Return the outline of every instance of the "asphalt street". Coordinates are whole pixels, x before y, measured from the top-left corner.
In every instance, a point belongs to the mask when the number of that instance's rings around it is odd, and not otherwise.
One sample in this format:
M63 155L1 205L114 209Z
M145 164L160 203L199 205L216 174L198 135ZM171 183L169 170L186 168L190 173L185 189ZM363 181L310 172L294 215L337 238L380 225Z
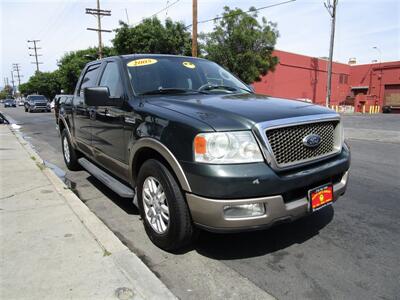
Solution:
M202 232L198 241L191 248L176 254L167 253L152 245L145 233L136 209L130 201L119 197L85 171L68 172L63 161L59 136L56 131L53 113L25 113L21 107L0 110L12 118L20 126L25 138L56 173L63 178L84 203L170 288L175 295L182 299L231 298L263 298L263 290L279 299L399 299L400 291L400 143L396 137L400 131L400 115L356 115L344 116L344 122L352 154L352 162L349 186L345 195L331 207L326 208L308 217L289 224L280 225L263 231L235 234L216 234ZM374 133L374 139L369 138L369 131Z

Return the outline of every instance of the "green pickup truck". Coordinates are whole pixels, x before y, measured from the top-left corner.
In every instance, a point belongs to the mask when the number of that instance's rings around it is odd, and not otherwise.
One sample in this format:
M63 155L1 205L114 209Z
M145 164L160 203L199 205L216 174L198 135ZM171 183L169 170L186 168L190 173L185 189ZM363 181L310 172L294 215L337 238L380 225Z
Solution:
M262 229L277 223L294 220L330 205L344 194L348 182L350 162L350 151L344 140L342 123L339 115L327 108L302 102L275 98L255 94L252 89L222 67L208 60L181 56L140 54L111 57L88 63L80 77L71 103L60 107L58 124L65 163L71 171L83 167L119 195L132 200L138 207L148 236L158 247L171 251L181 248L192 241L199 229L217 232L231 232Z

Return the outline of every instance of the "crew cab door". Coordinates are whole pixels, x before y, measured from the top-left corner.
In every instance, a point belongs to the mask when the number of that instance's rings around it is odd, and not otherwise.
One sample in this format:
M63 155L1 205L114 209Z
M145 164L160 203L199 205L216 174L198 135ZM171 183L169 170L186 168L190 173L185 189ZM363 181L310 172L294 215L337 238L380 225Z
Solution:
M115 160L123 163L126 162L126 156L127 142L124 138L124 124L125 112L123 98L124 100L124 91L121 76L119 61L111 59L108 59L102 69L99 82L99 86L103 87L107 87L109 91L110 101L109 105L95 107L95 118L92 118L92 145L95 151L96 160L105 166L111 166L115 164Z
M91 154L92 135L92 122L91 120L94 116L94 107L90 107L85 103L84 94L84 89L89 87L93 87L97 85L98 77L101 64L97 63L98 64L92 64L87 67L82 78L79 83L79 87L76 89L75 94L73 101L73 106L72 110L73 116L73 133L78 144L80 149L87 153Z

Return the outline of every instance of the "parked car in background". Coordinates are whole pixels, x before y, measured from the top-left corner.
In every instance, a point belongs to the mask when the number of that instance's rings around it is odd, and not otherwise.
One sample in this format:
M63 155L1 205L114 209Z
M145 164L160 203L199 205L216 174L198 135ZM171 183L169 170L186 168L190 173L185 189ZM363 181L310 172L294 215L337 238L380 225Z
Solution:
M122 197L129 198L138 206L146 232L153 243L166 250L174 250L185 246L196 236L197 228L218 232L233 232L260 229L285 221L291 221L306 216L335 202L345 193L348 180L350 163L350 150L344 141L343 126L340 115L325 107L255 94L248 86L214 62L190 57L166 55L140 55L110 57L87 64L80 76L71 105L60 106L58 125L65 164L72 171L82 166Z
M19 99L17 102L18 106L24 106L24 100L23 99Z
M63 106L64 108L72 103L73 95L67 95L63 94L61 95L56 95L53 100L52 103L54 103L54 112L57 125L58 124L59 114L60 107Z
M5 99L3 103L3 104L5 108L8 107L16 107L16 101L13 99Z
M24 106L25 106L25 112L29 112L31 113L35 111L45 111L49 112L51 111L50 106L46 97L42 95L29 95L26 99Z

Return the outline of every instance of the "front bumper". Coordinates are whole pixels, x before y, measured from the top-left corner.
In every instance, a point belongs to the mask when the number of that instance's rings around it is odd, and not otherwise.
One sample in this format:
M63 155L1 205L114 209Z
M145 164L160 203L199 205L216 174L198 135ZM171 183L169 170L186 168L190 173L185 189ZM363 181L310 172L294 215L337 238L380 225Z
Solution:
M46 111L50 109L51 108L49 108L45 106L30 106L30 110L33 111Z
M188 193L186 195L188 205L190 209L194 223L207 230L216 232L237 231L253 230L267 227L279 222L286 221L292 221L310 213L310 207L307 197L302 198L286 203L282 195L254 198L226 200L219 200L207 198ZM232 205L252 204L255 203L264 203L266 209L265 214L257 217L235 218L227 218L224 214L224 207ZM333 185L334 200L336 201L340 196L344 194L348 183L349 172L347 170L339 181Z

